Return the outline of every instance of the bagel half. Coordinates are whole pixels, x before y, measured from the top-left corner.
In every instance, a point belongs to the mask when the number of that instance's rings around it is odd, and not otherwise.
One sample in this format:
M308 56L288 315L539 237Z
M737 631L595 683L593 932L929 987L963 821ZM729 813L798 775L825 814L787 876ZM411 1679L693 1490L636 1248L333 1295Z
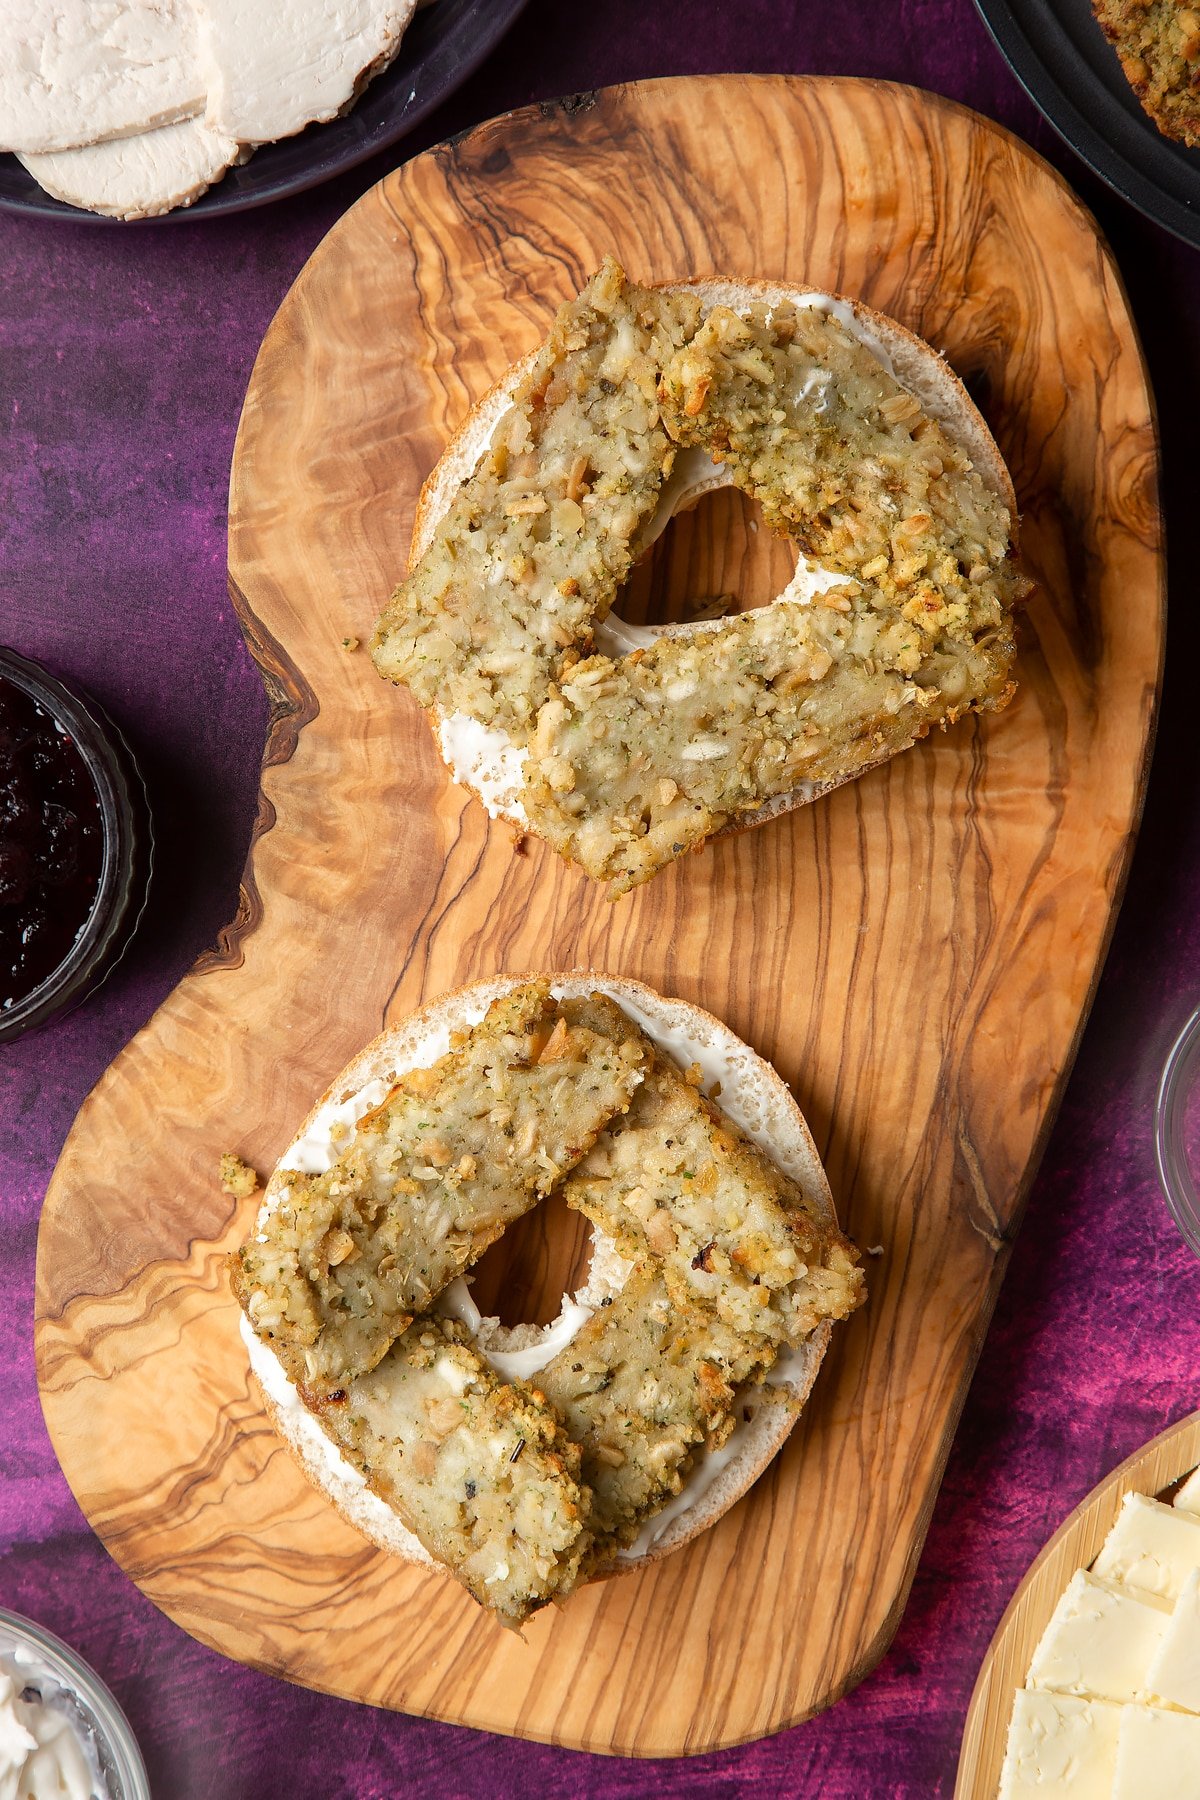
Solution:
M699 1064L705 1093L719 1086L719 1107L798 1185L815 1219L830 1232L838 1228L829 1187L809 1130L788 1087L774 1069L713 1016L686 1002L665 998L637 981L582 970L549 976L555 999L581 999L597 991L610 997L679 1065ZM739 1424L720 1450L701 1450L680 1494L643 1524L636 1540L596 1573L604 1576L656 1561L708 1528L746 1492L779 1450L804 1406L831 1336L827 1318L795 1349L784 1348L762 1387L749 1387L738 1399ZM478 1023L493 1002L536 977L503 974L439 998L378 1038L353 1059L306 1118L268 1182L254 1228L259 1230L296 1170L319 1175L333 1158L331 1126L339 1131L338 1151L344 1150L357 1120L380 1100L400 1074L432 1065L449 1047L451 1032ZM307 1476L352 1526L380 1548L416 1565L437 1567L435 1559L328 1438L271 1351L242 1319L243 1340L271 1422ZM603 1235L594 1231L592 1264L585 1284L550 1326L505 1328L480 1318L461 1279L444 1292L436 1307L472 1327L475 1345L506 1380L516 1373L511 1353L544 1350L543 1364L623 1282L632 1269Z
M746 316L755 305L773 308L786 303L833 315L967 455L987 491L1000 501L1009 517L1011 553L1017 553L1016 495L999 449L961 382L937 351L896 321L846 297L763 280L709 279L661 286L663 295L696 295L704 319L718 306ZM531 828L523 798L525 749L504 731L438 704L428 709L438 747L455 780L469 788L493 817L507 820L520 833ZM418 497L410 555L411 570L430 547L441 522L490 445L493 433L542 352L538 349L519 360L478 403L449 442ZM643 554L674 514L717 488L734 484L732 473L701 450L682 448L661 492L657 513L633 540L634 555ZM909 744L892 742L878 756L857 752L853 767L831 779L803 781L728 820L713 833L728 836L803 805L877 767ZM664 640L713 630L713 622L641 627L626 626L616 609L594 627L594 652L615 658ZM804 599L847 578L801 559L796 580L775 599ZM617 880L611 891L619 892L645 874ZM909 743L930 727L918 719ZM984 704L1002 706L1008 693Z

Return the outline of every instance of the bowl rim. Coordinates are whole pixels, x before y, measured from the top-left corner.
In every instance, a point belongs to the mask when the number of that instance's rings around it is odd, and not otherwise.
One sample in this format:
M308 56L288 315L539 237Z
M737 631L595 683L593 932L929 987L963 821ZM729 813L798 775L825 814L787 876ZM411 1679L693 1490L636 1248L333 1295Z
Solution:
M97 795L103 838L103 859L97 889L75 940L62 961L39 984L0 1015L0 1042L41 1024L63 1008L85 997L95 984L90 978L100 969L120 933L140 918L146 895L136 893L139 877L137 811L140 798L148 853L152 854L144 785L123 736L96 703L64 683L43 666L7 646L0 646L0 680L8 680L69 729Z
M1190 1250L1200 1258L1200 1193L1189 1167L1182 1139L1183 1109L1193 1084L1200 1080L1200 1006L1196 1007L1178 1034L1164 1064L1156 1096L1154 1130L1156 1166L1167 1207Z
M145 1763L129 1720L110 1689L97 1673L77 1652L45 1627L19 1613L0 1606L0 1638L7 1635L34 1651L56 1679L80 1701L85 1719L108 1754L112 1770L121 1782L120 1800L152 1800Z

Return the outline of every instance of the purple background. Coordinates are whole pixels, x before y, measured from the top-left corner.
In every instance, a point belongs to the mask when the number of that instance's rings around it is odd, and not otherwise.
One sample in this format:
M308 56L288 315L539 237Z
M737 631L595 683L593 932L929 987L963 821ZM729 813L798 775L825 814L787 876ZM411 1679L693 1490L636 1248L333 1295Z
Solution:
M225 595L225 499L233 434L256 346L287 287L324 232L401 150L306 196L227 221L111 231L0 217L0 638L86 685L109 707L144 757L156 805L161 859L146 930L114 982L72 1019L0 1051L1 1365L8 1371L0 1464L0 1603L33 1616L73 1643L110 1682L140 1737L158 1800L507 1795L926 1797L951 1794L965 1708L982 1653L1024 1568L1061 1519L1114 1463L1199 1403L1200 1269L1175 1234L1156 1187L1152 1148L1153 1088L1170 1040L1200 997L1200 872L1194 672L1200 651L1194 568L1196 422L1200 417L1200 257L1139 218L1086 173L1025 100L967 0L658 0L535 0L497 55L404 147L408 153L511 105L636 76L734 70L849 73L907 80L968 103L1012 128L1054 162L1098 215L1124 272L1160 399L1168 522L1174 541L1171 642L1159 739L1144 826L1111 955L963 1417L904 1622L882 1666L828 1715L759 1744L686 1762L643 1764L535 1747L321 1698L234 1665L196 1644L152 1608L92 1537L56 1465L38 1407L31 1341L37 1209L62 1140L88 1088L232 914L253 812L267 707Z

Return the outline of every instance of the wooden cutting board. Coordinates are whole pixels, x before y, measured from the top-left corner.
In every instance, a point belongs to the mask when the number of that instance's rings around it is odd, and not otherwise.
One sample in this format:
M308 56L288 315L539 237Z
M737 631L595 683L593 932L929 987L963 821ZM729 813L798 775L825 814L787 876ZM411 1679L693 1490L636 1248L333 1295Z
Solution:
M45 1417L73 1490L104 1543L156 1603L197 1637L238 1659L356 1699L589 1749L641 1754L697 1752L775 1731L834 1701L882 1656L904 1606L958 1414L1107 943L1141 804L1163 646L1162 564L1151 397L1118 275L1091 221L1056 175L1009 135L957 106L902 87L845 80L721 77L644 83L515 113L417 158L369 192L318 248L271 325L250 382L231 478L230 590L274 702L258 825L238 918L112 1067L83 1108L50 1187L38 1242L37 1349ZM495 971L573 966L624 972L712 1009L779 1066L811 1121L846 1228L869 1250L870 1306L838 1335L800 1429L751 1497L676 1558L589 1589L506 1636L449 1580L396 1565L361 1542L307 1486L264 1423L220 1261L248 1219L216 1186L217 1153L232 1148L267 1170L312 1101L364 1040L429 996ZM1019 698L1003 716L961 725L811 808L689 858L615 906L535 840L520 846L447 780L418 710L342 640L362 638L403 567L417 490L455 424L610 249L643 281L696 273L767 274L861 296L942 346L981 402L1013 467L1038 593L1022 626ZM677 525L654 567L666 608L685 592L767 597L779 584L766 531L728 495Z
M1170 1500L1181 1479L1200 1463L1200 1412L1196 1412L1166 1430L1110 1473L1066 1519L1027 1571L1004 1614L982 1664L967 1715L954 1800L996 1800L1015 1688L1023 1687L1032 1656L1058 1602L1076 1570L1091 1565L1119 1513L1126 1493L1135 1492Z

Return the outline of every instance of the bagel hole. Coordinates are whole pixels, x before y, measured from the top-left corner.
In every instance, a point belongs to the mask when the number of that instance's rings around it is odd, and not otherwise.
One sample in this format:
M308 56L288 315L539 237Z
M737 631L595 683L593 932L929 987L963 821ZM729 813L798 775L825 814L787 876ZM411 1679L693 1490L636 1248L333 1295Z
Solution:
M565 1294L572 1294L585 1284L592 1257L591 1227L586 1219L569 1208L561 1195L555 1193L508 1228L502 1237L486 1251L472 1269L471 1296L484 1316L497 1316L506 1328L519 1324L546 1325L557 1317Z
M722 488L702 496L696 504L674 515L660 536L635 568L612 609L627 624L641 626L690 622L703 618L726 617L769 604L790 582L796 567L796 548L766 525L759 504L735 488Z

